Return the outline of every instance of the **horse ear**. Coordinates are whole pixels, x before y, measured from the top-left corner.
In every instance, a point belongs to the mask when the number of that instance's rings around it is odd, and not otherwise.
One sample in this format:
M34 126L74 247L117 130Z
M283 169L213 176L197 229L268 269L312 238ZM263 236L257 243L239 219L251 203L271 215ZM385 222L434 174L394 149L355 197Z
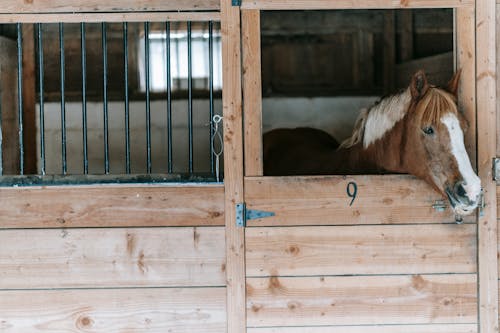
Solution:
M450 80L447 85L447 91L456 96L457 96L458 88L459 83L462 69L459 69L453 76Z
M412 94L413 99L418 99L422 97L427 91L429 87L425 73L421 70L418 70L414 75L410 84L411 96Z

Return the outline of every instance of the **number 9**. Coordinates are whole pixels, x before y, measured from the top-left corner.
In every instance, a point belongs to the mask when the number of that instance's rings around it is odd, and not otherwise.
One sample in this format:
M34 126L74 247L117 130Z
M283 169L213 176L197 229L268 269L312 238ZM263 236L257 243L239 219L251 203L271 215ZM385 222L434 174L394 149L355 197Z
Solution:
M347 184L347 188L346 190L348 197L352 198L351 202L350 202L349 206L352 206L353 203L356 198L357 194L357 185L356 183L351 181Z

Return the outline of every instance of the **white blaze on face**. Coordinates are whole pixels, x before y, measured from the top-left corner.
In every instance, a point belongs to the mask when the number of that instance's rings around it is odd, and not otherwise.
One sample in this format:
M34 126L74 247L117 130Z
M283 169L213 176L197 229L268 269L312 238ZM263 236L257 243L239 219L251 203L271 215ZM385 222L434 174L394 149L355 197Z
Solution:
M441 118L441 122L445 125L449 132L451 144L451 152L454 156L457 162L460 173L465 184L464 187L467 196L471 201L476 202L480 194L481 188L480 180L472 168L464 143L464 135L457 116L451 113L449 113Z

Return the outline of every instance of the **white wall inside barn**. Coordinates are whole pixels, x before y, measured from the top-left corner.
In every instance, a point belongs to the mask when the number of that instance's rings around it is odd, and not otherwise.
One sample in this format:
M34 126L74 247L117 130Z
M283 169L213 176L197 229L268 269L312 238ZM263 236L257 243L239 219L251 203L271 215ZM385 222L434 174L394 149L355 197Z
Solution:
M350 133L361 108L371 105L378 98L374 97L320 97L316 98L264 98L263 103L263 122L264 132L273 128L306 126L323 129L331 134L339 141L347 137ZM82 174L83 168L82 103L66 103L66 117L68 174ZM210 172L209 160L209 101L197 99L193 101L194 155L194 172ZM61 112L59 103L45 103L44 107L45 115L46 174L61 174ZM89 173L100 174L104 173L104 150L103 109L102 103L87 103L88 133ZM109 111L110 172L117 174L125 172L125 159L124 102L109 102ZM146 173L146 118L144 102L130 102L131 167L133 173ZM167 169L167 160L166 101L151 101L152 145L152 173L164 173ZM174 172L185 172L188 168L188 137L187 100L173 101L172 110ZM214 101L215 112L220 113L222 109L220 99Z

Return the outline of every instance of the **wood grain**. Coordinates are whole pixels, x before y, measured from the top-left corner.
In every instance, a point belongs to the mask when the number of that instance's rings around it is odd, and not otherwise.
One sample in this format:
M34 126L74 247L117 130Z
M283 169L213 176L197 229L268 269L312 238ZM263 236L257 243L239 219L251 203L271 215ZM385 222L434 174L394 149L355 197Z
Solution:
M315 277L287 277L251 278L247 279L247 301L248 327L344 325L433 324L471 324L477 322L477 297L476 274L450 275L377 276Z
M315 327L275 327L253 328L246 329L248 333L329 333L333 332L338 333L474 333L478 332L476 324L449 324L441 325L391 325L369 326L337 326Z
M225 198L226 252L227 269L226 273L227 283L227 332L236 333L245 333L246 329L245 284L245 246L244 229L236 225L236 211L235 204L244 202L243 183L243 136L241 68L241 35L240 8L232 5L231 0L221 0L221 27L223 90L222 97L223 101L224 149L224 176Z
M470 225L425 225L419 226L409 225L387 226L383 225L371 226L298 227L247 228L246 233L247 252L246 257L247 266L246 270L249 277L280 275L284 276L307 275L392 274L457 273L476 273L476 226Z
M245 148L245 176L263 176L262 143L262 88L261 67L260 10L244 10L242 13L242 48L243 70L243 100L245 140L244 139Z
M57 12L61 13L88 12L129 12L160 11L219 10L219 1L213 0L193 0L189 1L177 0L164 1L160 0L110 0L106 1L92 0L53 0L49 1L29 0L3 0L0 13L9 13L13 14L22 13L52 13Z
M1 120L1 144L0 155L1 159L0 164L1 173L5 175L19 174L20 163L19 144L18 108L17 79L17 42L5 37L0 37L0 73L2 80L0 80L0 97Z
M0 291L0 329L1 333L82 332L108 333L113 332L141 332L162 333L166 332L185 333L199 332L218 333L225 331L225 288L215 288L153 289L72 290L8 291Z
M102 229L46 229L0 230L0 277L2 289L61 288L148 287L199 286L225 286L225 262L224 229L208 227L194 228L140 228L124 229L120 228Z
M379 9L402 8L454 8L474 5L474 1L470 0L338 0L334 1L326 0L242 0L241 9L248 9L275 10L308 10L331 9Z
M282 177L245 177L245 197L247 208L275 212L276 216L267 218L247 221L249 226L318 225L371 224L396 224L453 222L454 218L447 201L422 181L410 176L400 175L387 175L381 176L372 175L368 176ZM347 195L347 187L350 182L357 183L357 196L350 207L352 198ZM437 211L432 207L439 199L448 207L444 212ZM464 221L473 221L474 217L466 217ZM351 195L353 190L351 185Z
M152 22L175 21L207 21L211 20L216 21L220 20L220 12L120 12L104 13L94 12L92 13L61 13L57 14L51 13L44 13L43 15L30 13L16 14L10 14L0 13L0 22L3 23L66 23L74 23L87 22L91 23L108 22L143 22L147 21Z
M482 333L498 333L499 325L498 262L498 230L496 192L497 188L492 176L492 161L496 154L497 146L497 132L496 123L497 119L496 100L496 61L495 36L496 32L495 7L495 0L476 1L476 18L475 22L476 44L476 69L477 131L478 135L477 140L478 174L481 179L481 183L483 190L485 207L477 219L478 231L478 273L479 323Z
M104 185L99 186L24 187L20 188L0 188L0 228L33 228L139 226L181 226L224 225L224 189L221 185L187 186L178 187L172 186L141 186L119 185Z

